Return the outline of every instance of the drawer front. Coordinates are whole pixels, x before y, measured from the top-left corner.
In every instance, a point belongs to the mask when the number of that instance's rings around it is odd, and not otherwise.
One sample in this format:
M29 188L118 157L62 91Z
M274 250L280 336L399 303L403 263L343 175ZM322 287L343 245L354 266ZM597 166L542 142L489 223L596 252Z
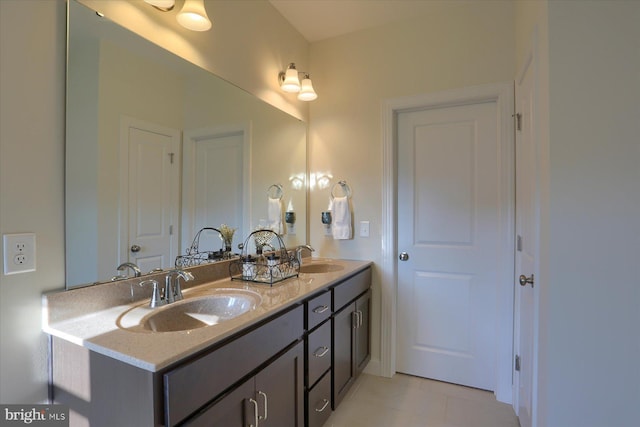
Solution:
M308 427L322 427L331 414L331 375L329 371L316 385L308 394Z
M308 349L307 353L308 369L308 386L310 387L331 367L331 322L327 322L308 336Z
M254 369L298 339L303 335L304 308L300 305L240 337L201 357L164 374L165 418L167 425L175 425L218 395Z
M333 311L336 312L352 301L361 294L371 287L371 269L370 267L365 270L351 277L333 288Z
M318 325L331 316L331 291L328 290L322 294L312 299L307 302L307 330L311 330Z

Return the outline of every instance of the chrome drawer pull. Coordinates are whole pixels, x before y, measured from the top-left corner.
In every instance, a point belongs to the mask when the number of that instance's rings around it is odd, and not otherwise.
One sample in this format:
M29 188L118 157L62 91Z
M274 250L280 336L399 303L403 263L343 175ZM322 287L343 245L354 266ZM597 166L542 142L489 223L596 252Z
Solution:
M268 408L267 410L268 401L266 393L262 392L263 391L258 391L258 394L264 397L264 417L260 416L259 417L260 420L267 420L268 416Z
M255 400L250 398L249 401L254 407L254 420L255 424L250 424L250 427L258 427L259 423L258 412L258 402Z
M329 350L329 348L325 346L321 346L323 347L319 347L313 354L314 356L319 358L324 356L325 355L326 355Z
M329 403L329 400L325 399L323 399L323 406L320 408L315 408L315 411L318 412L323 412L325 410Z
M328 310L329 308L328 306L324 305L320 306L319 306L313 309L312 311L317 314L321 314Z

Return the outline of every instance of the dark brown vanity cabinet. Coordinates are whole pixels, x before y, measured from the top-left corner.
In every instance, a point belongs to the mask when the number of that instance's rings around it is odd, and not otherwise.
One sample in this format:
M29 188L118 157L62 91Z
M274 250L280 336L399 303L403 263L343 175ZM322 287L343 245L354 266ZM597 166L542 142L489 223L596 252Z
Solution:
M301 341L259 372L219 399L207 409L184 425L195 426L246 427L250 426L271 427L279 427L283 426L304 427L303 384L303 365L304 357L303 344Z
M150 371L93 351L58 337L51 337L53 402L69 406L72 425L88 422L94 427L176 426L180 425L224 427L321 427L325 422L370 358L369 338L371 269L367 268L344 280L317 291L315 295L285 307L276 313L199 352L158 371Z
M236 339L193 361L184 364L164 374L165 418L169 425L186 424L227 427L256 425L256 418L261 427L280 426L302 427L304 423L304 389L303 385L304 371L303 337L304 307L299 305Z
M370 359L370 348L371 270L367 269L334 288L333 302L334 310L333 321L333 409L337 408L352 384L365 367Z

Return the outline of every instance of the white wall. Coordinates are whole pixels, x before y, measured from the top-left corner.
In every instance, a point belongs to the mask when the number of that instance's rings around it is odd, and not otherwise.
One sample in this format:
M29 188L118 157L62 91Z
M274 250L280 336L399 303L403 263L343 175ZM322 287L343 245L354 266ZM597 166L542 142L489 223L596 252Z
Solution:
M310 105L310 172L317 175L330 174L334 176L331 185L344 178L353 190L353 211L355 224L362 220L370 220L370 237L338 241L324 237L319 212L326 210L330 195L330 188L311 187L310 216L311 243L318 252L313 255L371 260L379 265L382 254L381 232L382 212L382 144L381 105L385 99L434 92L448 89L513 80L515 74L514 3L502 1L462 2L434 2L429 16L359 32L315 43L311 47L311 67L314 86L320 97ZM376 373L380 355L380 275L374 270L372 362L369 369Z
M540 403L544 410L540 425L555 426L637 426L640 416L640 285L637 280L640 271L640 1L552 1L548 3L549 47L549 203L548 282L540 285L547 287L548 296L544 310L547 319L546 342L538 349L549 364L539 374L546 385Z
M640 418L640 369L637 362L640 358L640 287L634 279L639 274L640 258L640 110L640 1L557 1L545 2L521 1L516 3L517 55L519 67L531 40L535 39L538 47L540 138L542 159L541 214L541 250L539 286L538 405L535 415L538 426L560 427L571 426L634 426Z
M1 0L0 5L0 189L0 233L36 232L37 271L11 276L0 275L0 403L24 403L44 401L47 396L46 339L41 330L41 294L45 291L64 288L64 97L65 63L65 4L63 0L49 1Z

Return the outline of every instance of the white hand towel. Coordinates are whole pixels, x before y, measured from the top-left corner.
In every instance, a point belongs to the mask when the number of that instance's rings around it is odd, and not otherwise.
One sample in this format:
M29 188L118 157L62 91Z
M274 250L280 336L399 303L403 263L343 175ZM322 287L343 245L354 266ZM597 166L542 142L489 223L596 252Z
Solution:
M332 201L331 205L332 211L332 232L333 238L338 240L345 239L351 239L352 230L351 225L351 216L348 197L335 197Z
M268 202L268 227L275 232L282 235L282 209L281 200L278 198L273 198L269 197Z

